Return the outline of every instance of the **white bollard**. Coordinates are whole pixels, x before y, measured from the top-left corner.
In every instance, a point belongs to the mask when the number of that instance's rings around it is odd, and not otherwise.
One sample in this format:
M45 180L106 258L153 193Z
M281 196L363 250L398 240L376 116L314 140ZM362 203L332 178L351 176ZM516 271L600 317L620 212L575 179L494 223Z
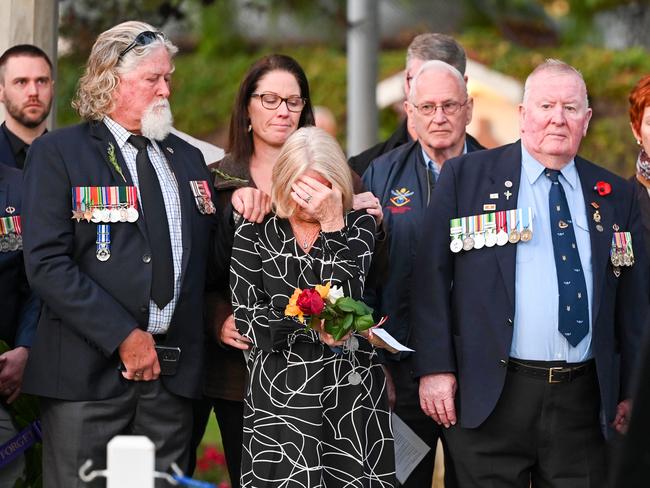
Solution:
M115 436L107 445L107 467L106 472L107 488L154 488L155 450L154 444L145 436Z

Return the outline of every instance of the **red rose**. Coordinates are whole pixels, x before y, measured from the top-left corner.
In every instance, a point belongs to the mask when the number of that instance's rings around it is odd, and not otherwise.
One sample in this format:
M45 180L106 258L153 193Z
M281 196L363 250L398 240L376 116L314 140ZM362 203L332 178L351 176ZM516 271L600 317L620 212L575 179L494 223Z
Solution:
M322 311L324 307L324 302L319 293L314 289L305 289L299 296L296 304L305 315L319 315Z
M610 184L607 182L602 181L598 181L593 189L596 190L600 196L605 196L611 193L612 189Z

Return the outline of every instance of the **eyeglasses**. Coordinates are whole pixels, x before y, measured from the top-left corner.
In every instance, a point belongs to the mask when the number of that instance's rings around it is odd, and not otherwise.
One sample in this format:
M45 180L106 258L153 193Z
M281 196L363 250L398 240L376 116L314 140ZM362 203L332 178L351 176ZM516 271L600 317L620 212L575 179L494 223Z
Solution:
M438 108L441 108L443 113L448 116L456 114L460 109L468 103L468 99L463 104L453 101L449 101L444 103L440 105L436 105L431 103L423 103L419 105L411 104L416 108L420 114L427 116L430 115L435 114Z
M280 106L282 102L285 102L287 109L291 112L300 113L306 104L307 99L299 96L292 96L287 98L281 97L279 95L271 93L265 93L259 94L255 93L250 96L253 97L260 98L261 103L264 108L270 110L275 110Z
M118 59L120 59L131 50L139 46L145 46L152 43L159 37L166 41L166 37L163 32L155 31L143 31L135 37L133 41L119 54Z

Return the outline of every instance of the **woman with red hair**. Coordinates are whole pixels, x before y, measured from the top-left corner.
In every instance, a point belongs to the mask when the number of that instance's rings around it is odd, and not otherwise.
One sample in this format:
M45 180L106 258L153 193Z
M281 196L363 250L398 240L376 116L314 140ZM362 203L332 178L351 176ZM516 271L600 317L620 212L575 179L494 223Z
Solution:
M650 149L650 75L645 75L636 85L631 92L629 98L630 106L629 111L631 128L640 149L636 165L635 186L642 217L646 255L650 255L650 157L648 153Z

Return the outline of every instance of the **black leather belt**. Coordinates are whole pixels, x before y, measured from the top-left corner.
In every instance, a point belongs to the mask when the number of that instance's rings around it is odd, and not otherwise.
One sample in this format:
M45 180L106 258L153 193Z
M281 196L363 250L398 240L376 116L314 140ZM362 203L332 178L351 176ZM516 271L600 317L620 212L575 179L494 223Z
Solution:
M546 381L552 384L570 382L582 376L595 370L595 363L593 359L582 363L575 363L558 366L550 366L544 366L542 361L537 361L533 364L520 360L510 358L508 362L508 370L528 376Z

